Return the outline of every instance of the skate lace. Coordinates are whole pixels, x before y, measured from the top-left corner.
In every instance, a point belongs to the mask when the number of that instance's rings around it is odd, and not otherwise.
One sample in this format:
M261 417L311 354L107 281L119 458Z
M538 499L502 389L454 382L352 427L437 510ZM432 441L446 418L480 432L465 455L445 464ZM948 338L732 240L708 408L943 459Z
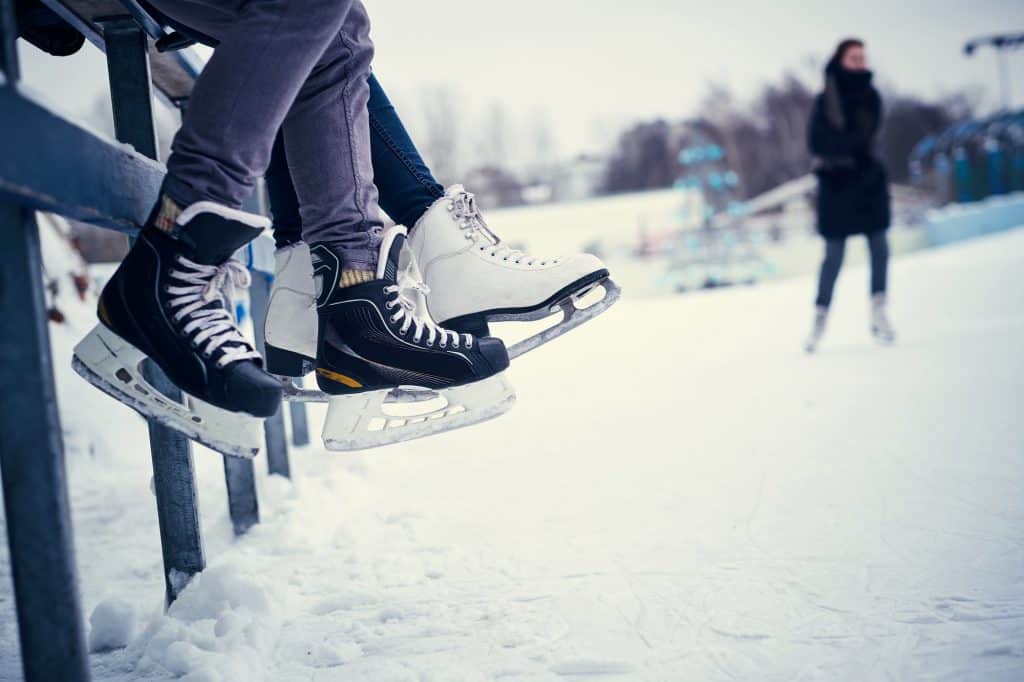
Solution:
M558 257L541 259L518 249L514 249L505 244L486 224L475 202L475 194L462 190L457 190L457 193L450 197L448 207L458 225L465 233L467 240L474 240L477 249L493 258L500 258L504 261L511 261L518 265L523 263L529 267L536 265L545 266L549 264L556 264L562 259Z
M171 269L169 276L184 284L166 286L165 291L174 297L168 301L175 322L187 320L181 330L187 335L197 332L191 340L193 346L202 350L204 356L209 357L217 350L221 350L221 357L217 360L216 367L223 367L236 361L261 358L236 326L235 320L229 309L231 297L236 287L247 288L251 282L251 277L245 267L237 260L229 260L219 266L201 265L179 255L176 262L182 269ZM221 302L221 307L206 307L212 302Z
M442 327L432 320L421 303L421 298L427 296L431 289L423 282L415 279L407 273L401 272L397 284L384 287L385 294L395 294L395 297L385 304L386 309L396 309L389 319L394 323L404 320L399 332L405 336L411 328L416 327L412 342L420 344L425 332L427 336L426 346L432 347L437 340L440 349L446 349L450 342L454 349L458 349L464 344L467 349L472 348L473 338L470 334L460 334Z

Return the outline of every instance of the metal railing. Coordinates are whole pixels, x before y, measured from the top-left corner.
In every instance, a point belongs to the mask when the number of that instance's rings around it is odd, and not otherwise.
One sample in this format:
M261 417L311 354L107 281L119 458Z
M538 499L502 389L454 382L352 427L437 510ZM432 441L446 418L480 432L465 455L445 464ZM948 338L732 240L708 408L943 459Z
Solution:
M158 52L157 43L173 43L172 36L134 0L43 1L106 53L116 136L119 144L112 143L62 118L20 87L14 0L0 0L0 224L6 247L0 250L0 389L7 398L0 412L0 466L24 676L27 681L84 681L90 678L70 522L62 436L52 366L35 211L44 211L133 235L157 196L165 169L157 162L157 141L152 108L153 91L175 106L184 107L202 62L190 51ZM151 420L148 427L165 578L165 597L168 605L205 564L190 440ZM240 535L260 521L253 460L223 457L229 512L235 533ZM238 254L254 274L250 297L258 349L263 350L262 328L273 272L273 242L265 236ZM283 413L264 421L268 472L289 477L290 469ZM309 442L304 405L290 405L293 443ZM181 400L181 393L151 364L147 379L173 399Z

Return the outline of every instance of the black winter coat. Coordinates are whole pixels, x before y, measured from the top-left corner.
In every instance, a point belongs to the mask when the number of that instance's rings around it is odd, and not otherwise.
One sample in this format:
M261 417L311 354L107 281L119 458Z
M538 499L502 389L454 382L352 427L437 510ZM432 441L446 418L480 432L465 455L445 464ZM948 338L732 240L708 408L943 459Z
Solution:
M865 234L887 229L890 223L890 200L887 176L882 165L873 155L872 146L881 122L881 98L871 83L871 72L848 72L833 62L826 69L826 90L817 97L811 118L808 136L811 153L816 157L816 174L819 180L817 199L817 229L825 238L840 238L856 234Z

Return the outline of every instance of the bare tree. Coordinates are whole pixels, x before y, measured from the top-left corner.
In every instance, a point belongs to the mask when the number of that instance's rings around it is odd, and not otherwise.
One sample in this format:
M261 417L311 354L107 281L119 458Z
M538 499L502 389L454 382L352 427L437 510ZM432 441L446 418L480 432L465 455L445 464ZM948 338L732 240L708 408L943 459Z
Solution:
M528 127L526 149L528 156L526 160L526 166L529 172L535 179L548 180L558 156L557 142L553 133L550 119L545 113L537 111L532 117Z
M434 173L443 184L448 184L457 180L460 172L459 156L459 111L456 103L458 99L456 94L448 88L435 88L423 92L421 112L424 125L424 133L422 137L421 151Z
M499 103L493 101L484 116L480 131L479 141L473 161L473 167L493 166L502 167L509 167L509 153L512 146L512 141L508 117L505 111Z

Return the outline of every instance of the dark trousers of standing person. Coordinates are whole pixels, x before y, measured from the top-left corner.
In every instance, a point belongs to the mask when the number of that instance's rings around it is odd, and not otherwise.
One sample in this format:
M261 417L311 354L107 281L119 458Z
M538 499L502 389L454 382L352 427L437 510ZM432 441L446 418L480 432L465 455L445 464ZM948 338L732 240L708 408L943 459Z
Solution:
M825 257L821 266L817 298L815 304L820 307L828 308L831 302L835 284L842 265L845 251L846 238L826 238ZM887 271L889 250L886 231L882 230L867 235L870 256L871 274L871 295L885 294L887 286Z

